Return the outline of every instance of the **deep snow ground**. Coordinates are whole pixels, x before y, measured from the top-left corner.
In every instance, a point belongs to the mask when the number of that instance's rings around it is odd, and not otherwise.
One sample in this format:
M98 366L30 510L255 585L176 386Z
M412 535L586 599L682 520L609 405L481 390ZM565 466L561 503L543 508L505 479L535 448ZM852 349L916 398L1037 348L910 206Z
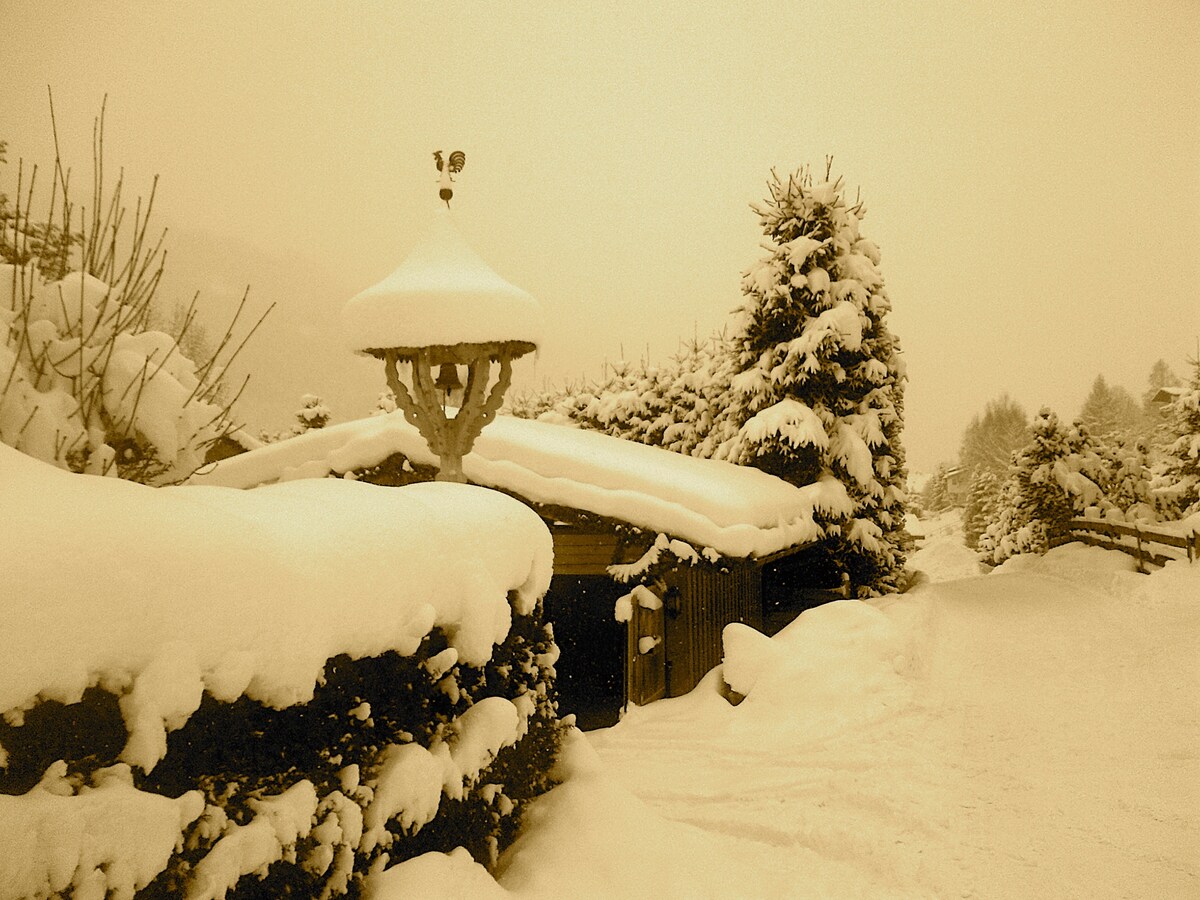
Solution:
M983 574L985 570L975 552L966 547L963 538L962 509L952 508L926 519L920 519L910 514L906 518L906 528L917 539L918 549L909 556L908 566L922 574L926 581L943 581Z
M868 603L840 602L808 612L756 653L764 670L742 704L734 709L717 694L715 673L691 695L635 711L615 728L575 738L567 756L568 782L537 805L524 835L505 858L499 884L521 896L801 897L1160 898L1200 896L1200 567L1178 566L1150 577L1135 574L1127 557L1071 544L1040 559L1019 559L990 575L929 583L906 595Z

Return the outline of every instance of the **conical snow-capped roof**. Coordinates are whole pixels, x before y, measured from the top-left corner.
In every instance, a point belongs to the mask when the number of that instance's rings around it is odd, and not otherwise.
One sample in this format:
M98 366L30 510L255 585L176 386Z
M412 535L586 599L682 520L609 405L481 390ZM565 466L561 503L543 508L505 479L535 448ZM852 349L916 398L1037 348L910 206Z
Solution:
M540 305L525 291L505 281L466 243L455 225L448 208L436 208L429 229L400 266L384 280L353 297L342 310L343 333L352 351L375 355L386 348L409 349L420 347L519 342L535 346L540 342L542 315Z

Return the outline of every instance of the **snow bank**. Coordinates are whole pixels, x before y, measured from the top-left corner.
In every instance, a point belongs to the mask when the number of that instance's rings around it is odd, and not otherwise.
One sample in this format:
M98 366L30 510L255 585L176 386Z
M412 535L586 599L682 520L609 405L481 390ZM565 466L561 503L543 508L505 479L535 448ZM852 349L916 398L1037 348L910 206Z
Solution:
M496 875L499 885L514 896L536 898L568 896L586 898L633 897L650 898L691 898L732 896L782 896L786 894L746 892L745 886L756 881L752 867L726 853L718 840L694 827L663 819L616 780L581 732L571 731L563 748L558 772L566 781L530 807L522 834L501 861ZM408 894L376 894L374 900L391 900Z
M819 539L822 533L813 520L814 510L846 516L853 507L842 483L830 478L799 488L756 469L682 455L598 433L545 422L500 416L481 433L462 465L470 481L514 493L532 502L571 507L628 522L648 530L672 535L731 557L764 556L785 548ZM194 475L190 483L243 487L298 478L313 478L377 465L396 452L421 465L437 463L420 434L396 412L313 431L224 461Z
M130 739L121 758L149 772L165 752L165 731L180 727L199 704L204 688L226 703L243 695L278 708L308 701L327 659L341 653L360 658L395 650L410 655L432 628L442 628L464 664L481 665L510 631L512 591L519 611L528 611L549 585L552 563L551 537L540 519L523 504L496 492L465 485L429 483L394 490L332 479L274 485L252 492L206 487L154 489L118 480L71 475L0 445L0 508L5 512L5 652L0 655L0 712L16 717L39 698L77 703L86 687L98 684L118 694Z
M430 852L401 863L373 876L364 887L364 900L428 900L432 898L460 898L472 900L499 900L510 896L466 850L460 847L447 854Z
M910 665L909 634L875 604L843 599L807 610L772 639L765 639L745 626L724 632L726 661L721 674L732 689L747 696L738 708L740 728L751 727L753 722L766 726L785 708L809 740L837 734L852 723L858 724L876 717L907 694L909 689L900 674Z
M1086 580L1103 579L1109 582L1115 573L1135 573L1137 566L1136 560L1131 555L1098 547L1072 542L1050 550L1044 554L1024 554L1012 557L992 570L992 575L1009 574L1023 574L1055 577L1070 580Z
M856 897L1192 897L1200 883L1200 826L1194 814L1200 791L1200 566L1176 562L1147 577L1129 571L1126 556L1070 544L1045 555L1006 562L1002 574L929 584L917 592L864 602L842 601L808 611L771 640L743 628L727 630L725 679L749 694L736 708L721 697L712 672L692 694L634 710L613 728L574 736L562 759L566 782L530 807L523 835L500 861L498 884L520 897L574 896L851 898Z
M743 695L750 693L762 674L778 667L780 654L779 645L757 630L743 623L731 623L724 628L722 634L723 651L722 674L725 683L734 691Z
M931 539L909 557L908 564L912 569L923 573L932 581L941 581L958 579L982 574L983 570L977 553L964 546L961 542L937 539Z

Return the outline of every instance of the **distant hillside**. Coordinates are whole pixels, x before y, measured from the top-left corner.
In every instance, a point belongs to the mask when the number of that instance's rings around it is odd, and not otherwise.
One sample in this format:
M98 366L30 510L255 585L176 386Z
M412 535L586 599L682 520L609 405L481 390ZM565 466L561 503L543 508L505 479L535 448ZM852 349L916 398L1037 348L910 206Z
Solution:
M273 302L275 306L232 367L230 382L237 386L248 372L251 379L234 410L253 435L264 427L275 430L290 424L302 393L319 393L338 421L367 415L385 384L380 364L355 356L341 346L338 318L342 306L348 298L367 285L351 273L331 274L314 258L281 256L223 236L172 227L166 243L168 250L166 270L156 300L161 313L169 316L176 301L185 304L199 290L198 319L210 338L217 341L249 285L249 298L237 332L238 341Z

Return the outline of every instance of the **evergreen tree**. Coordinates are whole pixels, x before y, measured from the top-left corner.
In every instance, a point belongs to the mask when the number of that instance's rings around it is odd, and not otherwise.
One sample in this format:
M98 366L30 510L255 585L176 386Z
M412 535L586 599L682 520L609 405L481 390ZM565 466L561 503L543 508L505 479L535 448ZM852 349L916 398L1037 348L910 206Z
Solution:
M83 234L61 226L52 219L61 211L53 207L45 220L34 220L27 198L25 208L21 207L22 197L18 195L15 203L11 203L6 193L0 190L0 262L20 266L34 263L41 278L48 282L60 281L72 270L72 249L82 244ZM7 163L7 142L0 140L0 165ZM23 163L17 163L25 180L31 177L31 173L23 169ZM69 216L69 207L63 203L64 217Z
M1171 500L1154 492L1150 453L1145 444L1139 441L1126 443L1108 450L1111 474L1106 493L1107 500L1120 510L1127 521L1153 522L1173 518L1176 511Z
M997 515L979 542L980 550L988 561L998 563L1018 553L1041 553L1067 539L1069 520L1094 508L1102 513L1115 507L1106 498L1106 488L1111 481L1111 465L1095 444L1084 424L1077 422L1069 427L1061 425L1056 415L1047 409L1042 409L1033 423L1031 441L1015 457L1000 499Z
M1004 479L1014 453L1026 444L1029 438L1029 419L1024 410L1005 393L998 398L987 403L983 414L974 416L964 433L960 448L959 459L962 466L973 474L983 470L989 471L998 479Z
M963 516L964 542L969 549L978 549L980 537L994 520L1002 482L989 469L981 468L975 472L971 482L970 491Z
M583 386L573 385L513 400L512 413L523 418L561 417L583 427L690 455L709 457L729 435L723 414L735 362L726 335L718 334L705 341L694 340L682 346L681 351L661 366L651 367L644 361L635 364L623 361L606 367L606 376L600 383Z
M921 502L923 509L930 513L940 513L949 508L951 504L948 489L948 474L951 469L950 465L946 463L940 463L924 487L921 494Z
M1116 445L1135 439L1142 429L1142 412L1138 403L1128 391L1119 386L1110 386L1102 375L1098 375L1081 409L1079 419L1097 440Z
M634 363L622 360L611 366L611 373L600 389L577 397L572 417L599 431L650 445L660 446L662 435L670 421L666 403L664 387L667 379L658 368L649 366L646 362Z
M820 564L849 578L860 594L880 592L897 588L903 566L905 457L901 439L905 374L899 344L884 320L891 307L879 270L880 250L859 234L863 205L846 203L840 181L815 184L805 170L784 180L772 175L769 199L753 207L770 242L770 254L749 269L743 279L744 300L731 333L692 343L662 366L617 364L599 384L523 398L512 405L515 413L529 417L561 416L587 428L697 456L756 466L800 486L825 478L844 486L849 499L816 512L827 535Z
M1190 360L1192 372L1188 383L1168 406L1171 441L1167 448L1167 458L1163 475L1158 484L1183 516L1200 513L1200 357Z
M718 448L715 455L758 467L800 486L828 477L842 482L854 505L851 514L817 510L817 518L830 536L825 545L831 559L860 594L895 589L902 569L905 466L901 438L905 373L898 342L885 323L890 304L879 268L879 248L859 234L863 205L846 203L841 179L815 184L807 169L784 179L772 174L769 199L754 207L768 241L768 254L749 269L743 279L742 328L733 337L738 369L724 414L734 435Z
M301 397L301 407L295 414L296 423L293 427L294 434L302 434L308 431L325 427L331 418L331 412L318 395L306 394Z
M729 422L724 413L735 367L735 357L731 349L729 338L722 332L703 342L692 340L672 361L672 376L669 382L667 400L674 419L663 434L663 445L674 451L709 458L731 434L727 431Z

